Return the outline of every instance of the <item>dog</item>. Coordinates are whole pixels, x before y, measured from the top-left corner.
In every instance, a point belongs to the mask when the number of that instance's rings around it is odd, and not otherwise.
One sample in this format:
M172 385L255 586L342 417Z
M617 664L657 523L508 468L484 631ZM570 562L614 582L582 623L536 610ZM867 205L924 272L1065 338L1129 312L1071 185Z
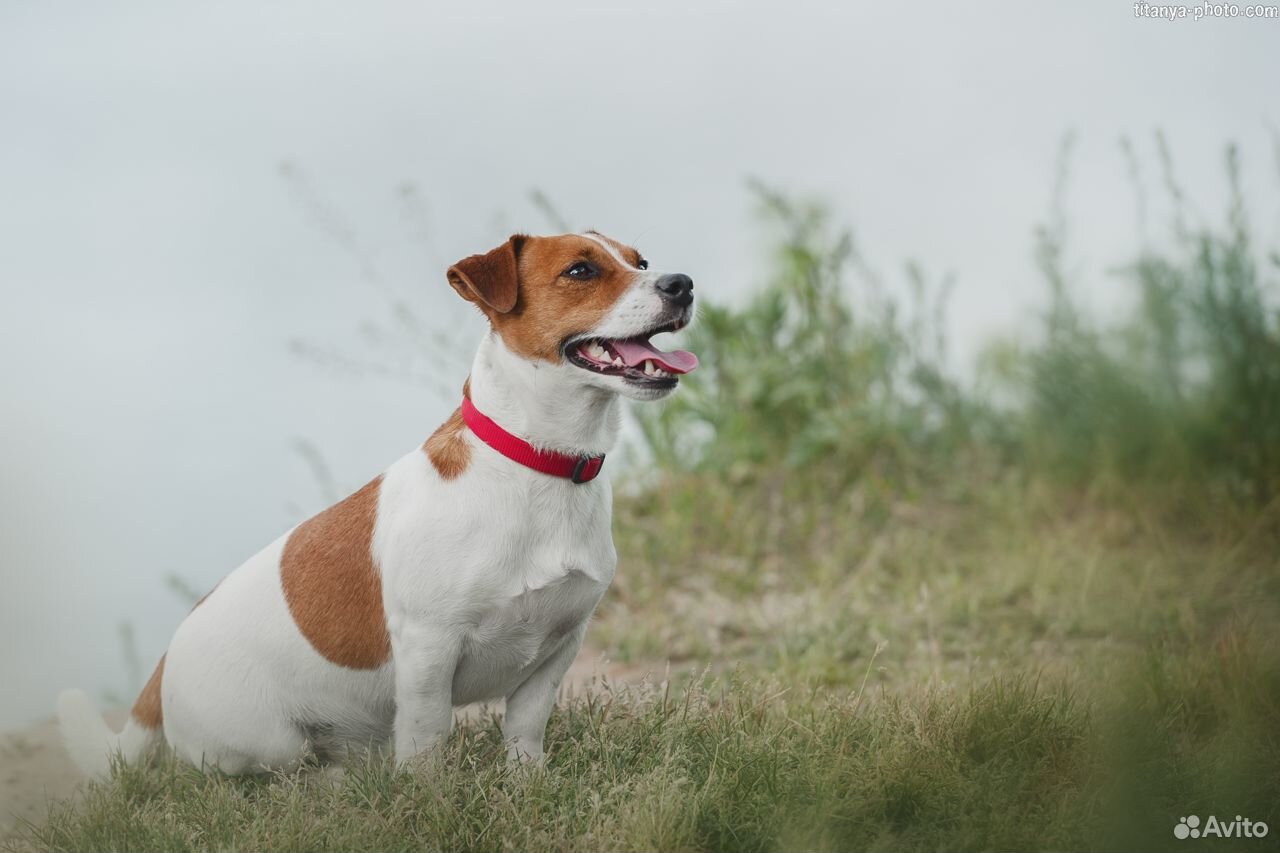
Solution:
M516 235L495 249L463 259L447 270L447 282L489 320L457 409L428 439L355 493L292 529L228 575L184 618L119 734L110 729L81 690L64 690L56 703L63 736L73 760L90 777L108 776L113 753L132 763L163 741L186 763L232 775L298 767L307 760L333 761L390 747L399 765L432 751L449 736L455 706L505 698L503 732L509 760L538 762L544 758L544 733L563 676L579 651L590 618L615 573L610 484L598 474L620 428L620 397L649 402L667 396L698 362L692 352L658 350L648 338L687 327L693 317L693 281L688 275L654 272L637 250L596 232L547 237Z

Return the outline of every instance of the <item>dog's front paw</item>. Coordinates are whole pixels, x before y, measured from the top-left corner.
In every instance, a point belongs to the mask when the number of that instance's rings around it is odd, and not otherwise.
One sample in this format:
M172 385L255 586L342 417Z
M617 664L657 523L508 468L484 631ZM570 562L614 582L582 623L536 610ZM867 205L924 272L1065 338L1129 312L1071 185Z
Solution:
M534 744L516 739L508 742L507 749L507 761L511 764L534 766L541 766L545 761L545 754L541 743Z

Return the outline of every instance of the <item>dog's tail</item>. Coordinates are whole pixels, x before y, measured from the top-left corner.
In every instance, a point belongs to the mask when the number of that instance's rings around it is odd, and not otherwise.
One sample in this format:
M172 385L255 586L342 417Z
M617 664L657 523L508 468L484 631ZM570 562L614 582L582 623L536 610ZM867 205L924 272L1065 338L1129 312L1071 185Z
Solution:
M162 739L160 691L164 662L163 658L139 696L122 731L117 733L110 728L83 690L75 689L64 690L57 699L57 711L62 737L72 761L90 778L101 780L110 776L113 756L126 763L135 763Z

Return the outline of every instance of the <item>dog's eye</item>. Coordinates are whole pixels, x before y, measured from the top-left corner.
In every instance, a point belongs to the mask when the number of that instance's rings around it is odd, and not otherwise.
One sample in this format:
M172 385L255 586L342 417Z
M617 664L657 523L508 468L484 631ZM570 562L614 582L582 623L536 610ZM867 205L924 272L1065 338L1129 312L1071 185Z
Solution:
M643 270L647 270L649 267L649 262L642 257L637 260L636 265L638 269Z
M597 271L590 263L579 261L573 264L564 271L563 276L579 280L587 280L593 278L597 275Z

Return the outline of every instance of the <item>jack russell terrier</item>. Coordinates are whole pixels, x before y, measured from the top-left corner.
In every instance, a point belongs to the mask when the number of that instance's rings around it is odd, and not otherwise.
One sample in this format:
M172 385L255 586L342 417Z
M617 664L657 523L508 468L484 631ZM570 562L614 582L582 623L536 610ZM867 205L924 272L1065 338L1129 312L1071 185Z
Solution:
M615 572L610 485L597 476L620 428L619 396L652 401L668 395L698 362L691 352L657 350L648 338L687 326L693 315L693 282L687 275L654 273L636 250L595 232L549 237L514 236L492 251L463 259L446 272L451 287L485 314L491 328L478 349L460 406L426 441L360 490L288 532L227 576L183 620L120 733L112 732L81 690L64 691L57 704L63 736L76 763L90 776L107 776L113 752L133 762L163 738L183 761L231 774L296 767L311 754L325 761L391 744L398 763L430 750L449 735L455 706L505 697L504 737L511 760L541 760L545 728L562 678L579 650L587 624Z

